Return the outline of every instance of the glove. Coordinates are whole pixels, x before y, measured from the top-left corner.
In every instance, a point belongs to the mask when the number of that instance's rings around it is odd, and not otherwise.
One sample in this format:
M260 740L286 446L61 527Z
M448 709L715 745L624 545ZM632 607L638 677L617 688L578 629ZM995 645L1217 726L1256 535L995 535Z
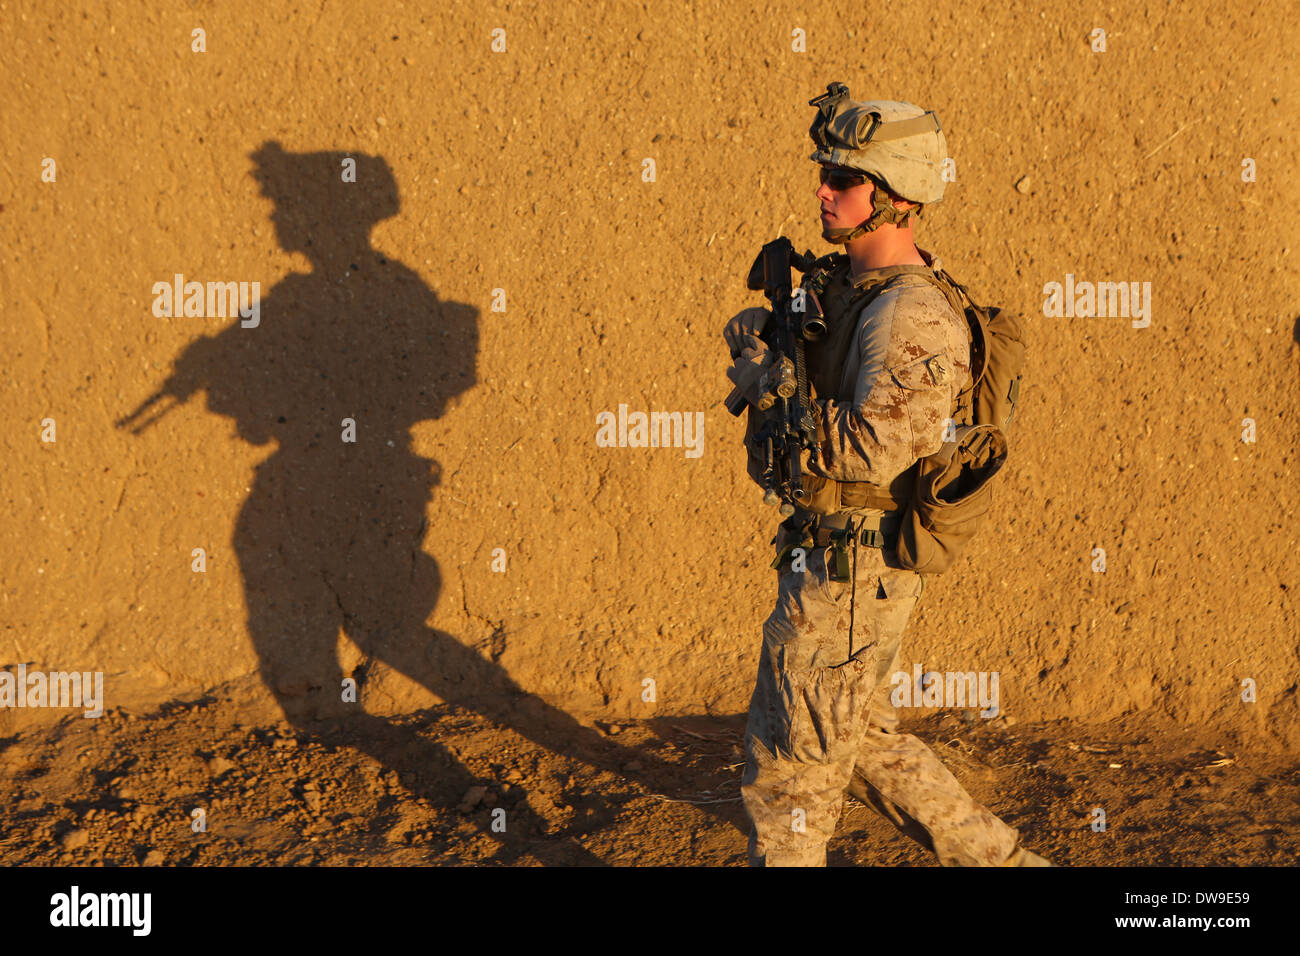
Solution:
M760 307L751 307L743 310L731 319L724 328L723 335L733 360L737 358L745 347L742 340L747 336L753 337L761 334L771 316L770 310Z
M741 334L736 340L741 349L732 367L727 370L727 375L735 388L751 406L757 407L761 392L760 381L764 374L775 362L775 353L753 334Z

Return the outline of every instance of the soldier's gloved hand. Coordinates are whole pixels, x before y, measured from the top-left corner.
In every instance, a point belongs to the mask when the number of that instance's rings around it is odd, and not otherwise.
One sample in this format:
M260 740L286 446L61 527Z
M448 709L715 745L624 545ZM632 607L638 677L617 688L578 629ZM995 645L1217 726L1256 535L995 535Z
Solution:
M767 360L767 356L771 356L771 349L756 334L748 333L742 333L736 337L736 353L732 358L737 362L746 361Z
M733 366L727 370L727 376L751 406L757 406L762 390L759 383L763 375L774 363L777 355L753 334L741 334L737 339L739 350Z
M741 311L724 326L723 334L733 360L738 358L745 346L742 340L742 336L757 336L761 334L771 316L770 309L759 307L751 307Z

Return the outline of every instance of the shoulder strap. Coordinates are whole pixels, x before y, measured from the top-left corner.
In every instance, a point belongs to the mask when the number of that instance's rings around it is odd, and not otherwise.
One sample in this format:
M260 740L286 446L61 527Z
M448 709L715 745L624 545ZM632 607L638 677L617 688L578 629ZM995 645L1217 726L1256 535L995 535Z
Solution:
M895 266L881 271L885 273L883 281L868 290L864 291L855 286L856 293L850 301L854 310L859 312L887 290L894 286L895 282L899 277L909 275L921 275L921 273L910 271L920 267L908 266Z
M983 316L983 311L971 298L964 286L957 282L944 270L938 269L933 271L928 270L921 276L933 283L945 296L956 313L965 319L970 341L970 358L972 383L969 389L963 391L963 395L973 391L985 375L988 351L988 332Z
M971 345L972 385L957 396L957 406L951 413L957 414L984 374L987 334L976 306L968 310L958 296L958 290L970 300L964 289L940 269L937 274L929 268L920 269L913 267L892 275L868 294L873 299L885 290L899 275L916 275L934 284L945 296L956 313L965 318ZM890 512L903 510L909 503L920 463L918 459L895 480L894 486L910 490L905 498L896 498L886 489L864 482L840 482L841 506L847 508L867 508Z

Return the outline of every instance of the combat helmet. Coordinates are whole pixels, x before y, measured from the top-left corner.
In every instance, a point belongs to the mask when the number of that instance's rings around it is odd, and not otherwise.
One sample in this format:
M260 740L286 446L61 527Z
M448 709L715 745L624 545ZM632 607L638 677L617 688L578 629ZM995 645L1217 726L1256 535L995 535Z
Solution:
M827 85L827 92L809 101L819 112L808 132L818 148L809 158L818 163L857 169L895 195L922 205L937 202L942 198L945 186L941 168L948 157L945 139L937 115L906 102L888 101L853 102L845 83L835 82ZM906 225L910 214L919 210L897 210L883 189L876 189L873 195L874 213L858 227L825 229L822 234L827 241L841 245L886 223Z

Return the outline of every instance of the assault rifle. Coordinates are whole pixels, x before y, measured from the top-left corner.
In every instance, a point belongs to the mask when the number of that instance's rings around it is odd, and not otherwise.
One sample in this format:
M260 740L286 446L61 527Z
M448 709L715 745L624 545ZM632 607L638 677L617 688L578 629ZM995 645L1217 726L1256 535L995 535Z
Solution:
M747 279L748 289L762 290L771 304L772 318L758 336L773 352L772 361L761 369L755 368L732 377L737 385L724 403L733 416L739 416L747 404L744 393L753 376L758 375L759 391L758 410L766 416L755 436L762 450L764 503L779 506L781 515L789 517L798 505L806 504L811 497L801 483L801 451L808 450L811 464L817 461L816 421L812 418L804 341L816 341L825 334L827 325L814 291L801 289L798 296L792 296L791 266L806 274L816 260L811 250L798 255L788 237L781 237L764 245L753 263Z

